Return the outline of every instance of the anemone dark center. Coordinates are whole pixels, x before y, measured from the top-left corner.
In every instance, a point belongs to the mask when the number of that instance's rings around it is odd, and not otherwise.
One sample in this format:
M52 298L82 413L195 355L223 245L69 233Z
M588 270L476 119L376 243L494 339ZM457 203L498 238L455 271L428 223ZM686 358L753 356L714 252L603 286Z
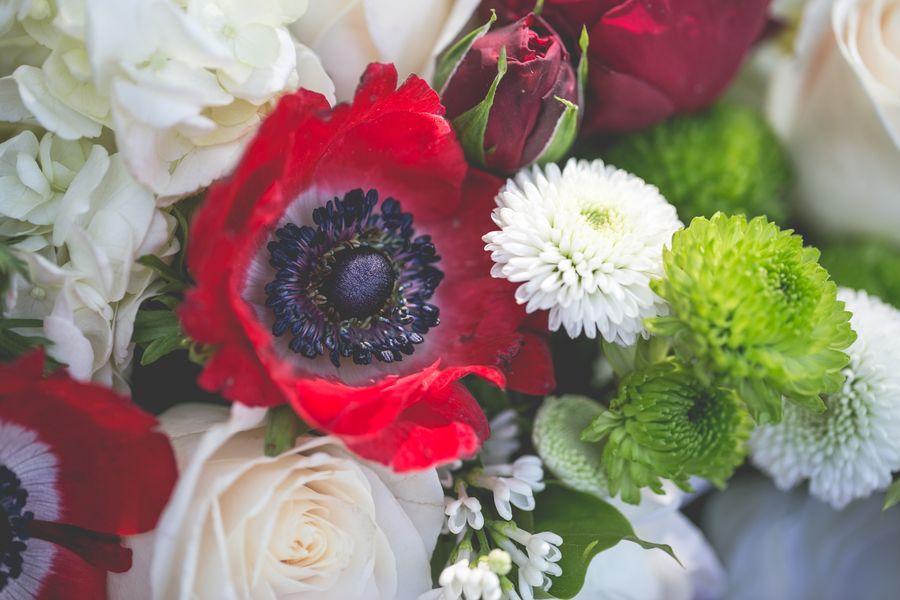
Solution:
M440 324L438 307L430 302L444 275L437 266L441 259L429 235L417 235L412 214L403 212L397 199L387 198L378 206L378 192L356 189L311 211L313 225L300 225L289 222L275 230L273 240L268 243L269 263L275 270L274 278L265 286L266 302L274 317L272 332L275 337L285 336L289 351L310 359L326 356L336 368L347 358L360 365L368 365L374 360L387 363L398 361L413 353L429 331Z
M28 495L17 476L5 465L0 464L0 591L4 590L11 580L18 578L22 573L23 557L26 547L24 541L28 539L27 527L33 517L33 513L23 510L27 502Z
M320 290L335 311L344 319L365 319L380 313L393 293L396 277L391 261L380 252L371 248L363 247L342 250L335 255L335 260L331 267L331 273L325 278Z

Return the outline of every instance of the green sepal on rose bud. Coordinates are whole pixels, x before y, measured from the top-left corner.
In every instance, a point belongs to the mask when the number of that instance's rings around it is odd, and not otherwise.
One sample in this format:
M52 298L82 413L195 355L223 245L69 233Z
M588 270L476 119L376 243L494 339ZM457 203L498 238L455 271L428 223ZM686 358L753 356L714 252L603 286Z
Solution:
M577 69L572 65L564 43L553 29L533 13L507 26L490 30L496 18L493 13L487 23L469 34L448 50L438 61L434 86L440 91L450 119L469 162L506 176L534 163L556 162L566 156L575 140L580 124L587 71L587 32L583 31L580 40L581 56ZM506 107L501 111L493 111L495 105Z

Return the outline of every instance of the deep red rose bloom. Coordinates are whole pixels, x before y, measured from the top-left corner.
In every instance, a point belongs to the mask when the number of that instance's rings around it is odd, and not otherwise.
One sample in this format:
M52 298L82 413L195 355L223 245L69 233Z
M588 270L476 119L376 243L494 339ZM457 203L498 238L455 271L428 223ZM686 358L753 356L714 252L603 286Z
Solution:
M692 111L708 106L723 92L735 75L750 47L759 36L766 23L769 0L546 0L542 16L573 44L583 24L590 36L589 63L588 106L583 128L584 133L624 132L649 126L677 113ZM497 8L499 17L511 20L530 11L534 4L523 0L484 0L481 11Z
M413 76L398 89L394 66L370 65L352 103L330 108L323 96L304 90L284 97L263 125L231 178L212 187L194 221L187 260L197 283L180 311L186 332L216 349L200 378L201 385L247 405L270 406L288 402L312 425L341 437L357 454L405 470L424 468L476 452L488 432L485 416L459 379L471 373L531 394L544 393L553 387L549 353L542 338L523 327L525 312L515 305L509 284L489 277L490 260L479 237L491 228L490 214L500 181L483 173L469 172L436 93L422 80Z
M105 599L107 571L123 572L131 567L131 551L122 547L118 536L142 533L154 528L177 478L176 463L166 435L155 432L156 420L113 391L99 386L77 382L62 371L45 378L42 374L44 359L39 352L11 364L0 365L0 598L79 599Z
M442 99L451 120L471 109L483 100L498 72L498 63L501 49L506 49L507 71L497 87L484 136L485 166L498 173L511 174L536 161L549 145L566 108L559 98L578 104L577 78L566 47L557 34L544 20L530 14L509 25L493 29L477 40L462 59L442 90Z

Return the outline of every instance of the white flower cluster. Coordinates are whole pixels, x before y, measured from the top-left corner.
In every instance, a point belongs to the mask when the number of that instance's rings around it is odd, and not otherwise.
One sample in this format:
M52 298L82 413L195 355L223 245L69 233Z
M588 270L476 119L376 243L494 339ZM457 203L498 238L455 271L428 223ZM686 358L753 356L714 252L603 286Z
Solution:
M292 38L286 27L301 16L307 7L306 0L247 2L233 0L18 0L18 9L0 16L0 28L15 29L19 46L30 51L25 61L0 80L0 121L34 121L65 139L97 138L105 127L112 128L120 152L136 177L162 198L177 198L200 189L230 170L261 120L281 94L301 86L325 93L333 102L333 87L315 55Z
M0 241L6 241L27 264L31 281L16 278L5 318L42 320L42 327L20 330L24 334L35 333L50 340L49 355L68 366L70 373L78 379L97 381L123 390L127 388L126 377L133 350L131 339L136 312L142 301L155 293L154 271L135 262L143 255L170 256L179 250L173 236L176 220L156 207L153 194L131 177L119 153L110 155L104 147L84 141L68 141L48 132L39 137L27 130L0 144Z
M752 457L755 464L771 475L779 488L787 489L809 478L811 494L838 509L845 507L850 501L869 496L873 491L886 489L892 481L892 472L900 470L900 371L896 368L900 361L900 311L863 292L841 289L838 296L852 313L851 324L858 337L848 350L851 360L844 372L846 379L842 390L825 398L827 410L818 415L785 402L783 421L778 424L759 428L751 440Z
M635 176L597 160L593 161L570 159L562 170L555 163L522 171L497 195L493 219L500 230L485 234L484 240L494 262L492 276L520 284L515 293L516 300L530 313L549 309L549 328L554 331L563 326L570 337L576 337L583 332L591 339L598 334L606 341L628 346L646 334L643 320L665 313L665 303L651 290L650 281L663 275L662 253L675 231L682 227L675 210L656 189Z
M540 458L532 455L523 455L510 462L512 455L520 448L519 433L515 410L509 409L499 413L490 421L491 433L480 454L481 466L466 471L464 463L458 462L439 470L443 486L454 489L456 497L445 497L445 531L459 536L454 562L446 567L439 578L440 588L423 595L419 600L501 600L533 600L535 587L547 590L551 585L550 575L558 576L562 573L559 566L561 537L552 532L530 533L518 527L513 520L513 506L523 511L533 511L536 505L534 494L545 489L543 465ZM480 500L469 493L467 485L491 492L494 502L495 516L485 517ZM482 556L472 559L475 554L469 538L473 532L478 532ZM519 580L515 586L506 577L515 563ZM489 535L495 546L488 552L484 547Z

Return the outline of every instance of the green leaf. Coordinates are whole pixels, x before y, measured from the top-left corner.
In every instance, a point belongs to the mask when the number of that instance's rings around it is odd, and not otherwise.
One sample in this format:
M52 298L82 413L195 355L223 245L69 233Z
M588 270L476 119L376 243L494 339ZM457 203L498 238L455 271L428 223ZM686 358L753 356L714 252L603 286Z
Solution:
M141 357L140 364L146 366L175 351L186 348L189 342L185 337L181 335L175 336L168 336L155 339L146 346Z
M538 156L537 163L543 165L562 160L569 152L577 136L581 113L578 106L584 106L584 91L588 73L587 52L589 38L585 27L583 27L579 43L581 50L581 55L577 69L578 91L578 105L560 97L554 97L565 106L565 110L558 120L552 136L545 147Z
M900 502L900 479L896 479L887 490L883 508L883 510L887 510L899 502Z
M496 12L492 10L491 15L487 23L469 33L452 46L438 59L433 80L433 88L443 94L444 88L458 67L460 63L475 42L486 34L497 19Z
M180 323L177 316L174 312L167 310L140 310L135 320L134 331L132 339L135 343L142 344L147 344L159 338L184 335L181 329Z
M467 157L479 165L483 166L485 162L484 137L491 108L493 104L498 85L507 71L507 57L505 47L502 46L498 60L498 73L491 85L486 96L481 102L452 121L453 126L456 131Z
M282 405L268 409L264 447L265 456L277 456L293 447L298 436L306 430L307 426L294 411L290 405Z
M648 550L656 549L664 551L678 561L670 546L644 541L637 537L630 523L615 507L593 495L572 490L561 485L550 482L544 492L536 496L535 531L549 531L559 534L564 540L560 548L562 555L559 564L562 570L562 576L551 578L553 583L549 591L554 598L565 599L572 598L581 590L588 566L597 554L614 546L623 540L638 544Z
M24 354L34 349L52 345L52 341L40 336L26 336L13 331L6 327L0 327L0 360L13 360Z
M162 279L169 283L169 288L173 291L181 291L186 290L189 286L182 275L164 262L159 257L152 255L146 255L139 258L137 262L152 269L157 272Z

